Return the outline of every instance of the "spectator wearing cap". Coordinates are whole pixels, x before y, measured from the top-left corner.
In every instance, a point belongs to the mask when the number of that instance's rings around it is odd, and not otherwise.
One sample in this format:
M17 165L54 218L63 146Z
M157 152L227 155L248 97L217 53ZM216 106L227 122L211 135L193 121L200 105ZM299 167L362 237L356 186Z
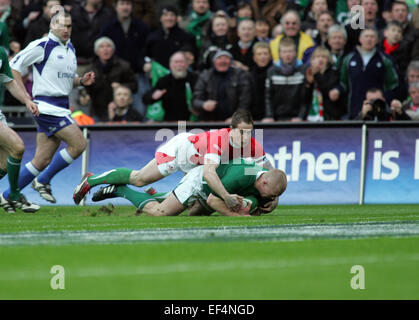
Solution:
M181 29L177 24L178 12L176 7L172 5L164 5L161 10L160 19L161 27L155 31L149 34L146 41L145 54L149 58L154 60L166 68L169 68L169 60L171 55L182 48L186 44L192 45L196 53L195 37ZM147 62L144 66L144 71L148 73L151 69L151 63Z
M197 80L197 75L188 71L188 63L187 58L183 52L175 52L170 59L170 74L160 78L154 87L143 96L144 103L148 105L162 100L162 106L165 112L164 121L190 120L192 107L192 92Z
M132 16L133 6L133 0L116 0L115 5L116 17L103 28L101 35L111 38L115 44L115 52L117 56L130 63L131 68L135 72L137 79L137 83L138 89L137 93L133 95L134 106L143 116L145 112L145 107L142 101L142 96L150 87L147 75L143 72L145 53L145 45L146 39L149 33L149 28L141 21Z
M77 52L78 66L78 73L82 75L84 70L89 69L89 65L92 63L94 56L94 42L99 37L102 27L112 19L113 14L111 9L103 5L103 0L88 0L80 4L76 2L72 4L70 13L72 17L72 42Z
M232 115L237 109L250 109L251 99L250 77L248 73L238 68L232 68L232 56L230 52L224 50L220 50L213 56L213 68L205 70L200 74L194 89L193 108L199 113L199 120L204 121L225 121L229 122Z
M95 72L95 83L87 88L92 100L92 115L96 121L108 121L108 105L113 99L113 90L119 86L123 85L129 88L134 92L137 91L137 81L135 75L128 62L124 61L114 54L115 52L115 46L113 41L109 38L105 37L101 37L94 42L94 49L96 56L92 67L92 71Z

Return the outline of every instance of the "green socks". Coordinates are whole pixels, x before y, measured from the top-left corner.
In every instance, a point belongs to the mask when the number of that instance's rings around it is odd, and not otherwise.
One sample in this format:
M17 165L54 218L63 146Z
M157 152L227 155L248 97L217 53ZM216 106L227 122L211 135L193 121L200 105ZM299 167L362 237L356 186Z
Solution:
M128 200L136 207L140 209L142 209L145 205L147 203L151 201L156 201L152 196L146 193L140 192L133 190L126 186L118 186L118 187L115 192L115 194L119 197L120 197L124 198Z
M19 199L20 195L20 193L18 185L19 178L19 174L21 163L21 159L17 159L11 156L9 156L7 162L7 172L9 181L10 189L9 200L15 200Z
M102 184L112 184L116 185L123 184L129 184L129 178L132 171L131 169L123 168L118 168L102 173L103 174L94 175L88 178L88 182L92 188L93 187Z

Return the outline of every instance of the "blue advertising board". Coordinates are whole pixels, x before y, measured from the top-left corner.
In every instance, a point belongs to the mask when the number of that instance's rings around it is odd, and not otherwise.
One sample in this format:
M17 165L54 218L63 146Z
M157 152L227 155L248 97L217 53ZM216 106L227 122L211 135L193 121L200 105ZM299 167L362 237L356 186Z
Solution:
M282 127L282 128L255 129L255 137L263 146L271 163L277 168L284 170L288 179L288 188L280 198L280 204L355 204L359 202L361 177L361 127L312 127L308 128ZM366 158L365 203L419 203L419 128L402 128L398 127L382 128L370 127L368 131L368 148ZM146 165L154 156L156 148L178 132L176 129L143 129L90 130L89 162L88 170L95 173L100 173L119 167L138 169ZM51 183L53 192L59 205L73 205L72 194L81 177L81 157L68 167L54 177ZM25 143L26 149L22 164L28 163L34 155L36 132L18 132ZM151 185L159 191L171 191L183 176L183 172L178 172ZM41 205L49 205L29 186L22 190L30 200ZM0 180L0 190L5 190L8 186L7 177ZM125 199L111 199L113 204L130 204ZM87 204L92 205L90 193L87 198ZM138 190L142 188L131 187Z
M368 128L368 140L367 165L365 185L365 203L419 203L419 128Z

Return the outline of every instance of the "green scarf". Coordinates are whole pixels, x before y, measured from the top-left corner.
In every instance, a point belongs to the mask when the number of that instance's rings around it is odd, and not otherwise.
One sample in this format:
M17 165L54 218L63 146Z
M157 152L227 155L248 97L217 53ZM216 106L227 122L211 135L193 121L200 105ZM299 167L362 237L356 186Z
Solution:
M312 102L307 119L307 120L311 122L315 122L324 121L323 114L323 99L320 90L314 87L313 91Z
M7 18L10 16L11 10L11 8L10 5L2 15L0 19L1 22L6 22Z
M205 14L201 15L199 15L195 12L193 11L190 16L190 21L186 28L186 30L194 36L195 36L197 48L200 49L202 46L202 28L206 21L210 19L212 15L211 11L208 10Z
M163 106L162 108L162 103L161 101L157 101L147 107L146 117L151 120L158 121L163 121L165 113ZM169 70L157 62L153 61L152 63L151 72L151 83L152 87L154 87L159 79L164 76L170 74L170 70Z

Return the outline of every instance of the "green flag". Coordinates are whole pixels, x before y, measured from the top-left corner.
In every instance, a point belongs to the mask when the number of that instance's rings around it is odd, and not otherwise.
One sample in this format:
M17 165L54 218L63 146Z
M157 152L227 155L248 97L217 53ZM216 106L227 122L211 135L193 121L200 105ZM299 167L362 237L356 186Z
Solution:
M151 120L158 121L163 121L165 113L165 112L162 106L162 102L161 101L157 101L147 107L146 117ZM170 74L170 70L169 70L154 60L152 63L151 70L151 83L152 87L154 87L159 79L164 76Z

